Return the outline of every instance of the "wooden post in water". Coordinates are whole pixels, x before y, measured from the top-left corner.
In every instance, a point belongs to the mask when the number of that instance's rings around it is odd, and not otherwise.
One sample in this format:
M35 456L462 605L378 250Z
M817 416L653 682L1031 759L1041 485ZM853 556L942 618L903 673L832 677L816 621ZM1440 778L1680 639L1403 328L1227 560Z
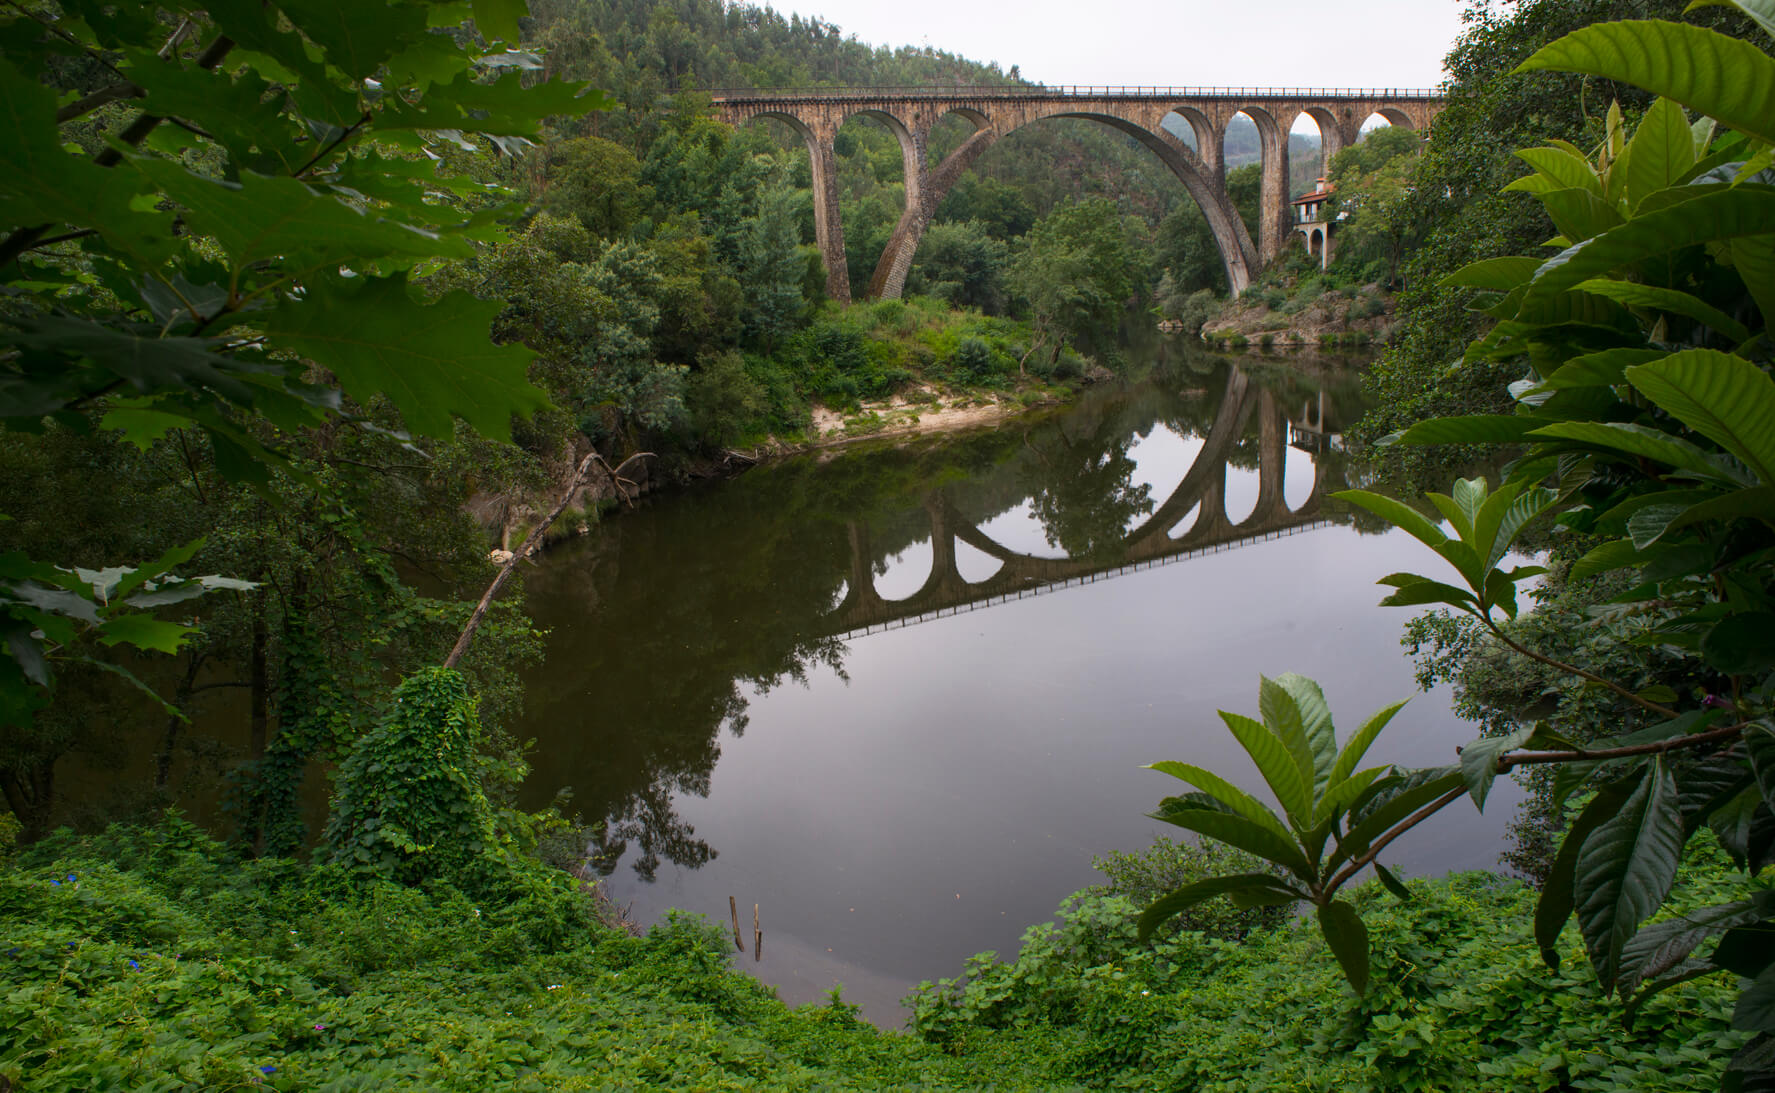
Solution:
M745 947L737 914L737 903L734 896L730 895L730 911L736 947L740 953L744 953Z
M761 961L762 933L759 924L759 905L755 903L754 908L754 952L755 962Z

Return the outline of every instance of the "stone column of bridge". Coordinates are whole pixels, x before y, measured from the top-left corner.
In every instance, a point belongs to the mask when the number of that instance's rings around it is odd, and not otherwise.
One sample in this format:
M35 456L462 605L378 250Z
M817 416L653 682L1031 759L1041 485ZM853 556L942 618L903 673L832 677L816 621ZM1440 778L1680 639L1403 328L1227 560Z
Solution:
M821 118L807 128L807 141L810 157L816 241L826 269L828 297L847 305L851 299L846 250L840 211L835 142L838 127L828 118Z
M1259 431L1259 492L1249 520L1264 522L1281 515L1286 509L1284 486L1287 452L1288 422L1273 392L1267 388L1260 391L1257 408Z

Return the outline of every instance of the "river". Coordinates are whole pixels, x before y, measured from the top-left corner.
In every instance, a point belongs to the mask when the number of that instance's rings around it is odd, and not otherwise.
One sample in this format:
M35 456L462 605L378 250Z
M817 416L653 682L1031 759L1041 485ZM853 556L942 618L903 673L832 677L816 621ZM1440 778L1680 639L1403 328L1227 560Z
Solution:
M537 806L570 787L569 811L605 825L596 845L608 893L644 924L678 907L726 925L733 896L750 946L754 903L764 932L762 960L734 958L794 1003L819 1000L837 981L877 1024L899 1025L899 1001L917 981L955 975L974 952L1012 953L1027 926L1050 920L1064 895L1101 880L1090 860L1110 850L1139 850L1170 829L1144 816L1183 785L1142 766L1166 758L1207 766L1267 798L1256 773L1216 716L1217 709L1255 713L1259 675L1296 671L1321 681L1344 733L1378 707L1418 691L1399 637L1409 612L1378 607L1377 577L1403 569L1435 570L1437 559L1404 534L1358 520L1326 495L1347 483L1339 430L1359 413L1357 378L1348 368L1227 361L1172 344L1141 383L1099 385L1066 409L961 437L813 453L650 501L548 555L526 580L530 612L548 632L546 665L527 679L528 711L516 734L536 739L526 804ZM1518 793L1502 785L1482 818L1461 802L1403 839L1388 863L1408 875L1493 867ZM1445 764L1476 730L1454 717L1445 692L1416 696L1369 755L1372 761Z

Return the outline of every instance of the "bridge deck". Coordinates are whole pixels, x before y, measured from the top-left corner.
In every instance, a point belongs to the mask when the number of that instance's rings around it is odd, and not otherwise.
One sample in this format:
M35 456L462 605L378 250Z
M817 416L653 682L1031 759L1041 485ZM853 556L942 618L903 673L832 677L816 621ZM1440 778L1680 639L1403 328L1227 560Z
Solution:
M1213 100L1246 102L1260 100L1293 101L1438 101L1443 97L1436 89L1406 88L1173 87L1087 85L925 85L917 86L763 88L734 88L712 89L708 92L717 103L790 100L800 102L865 100L956 99L1018 101L1064 99L1121 100L1130 101Z
M1204 555L1221 553L1252 544L1284 538L1338 524L1335 519L1319 518L1297 525L1205 545L1156 558L1110 566L1094 572L1064 579L993 594L851 629L832 635L838 640L843 641L891 630L901 629L1010 602L1049 594L1070 588L1101 582L1136 572L1170 565Z

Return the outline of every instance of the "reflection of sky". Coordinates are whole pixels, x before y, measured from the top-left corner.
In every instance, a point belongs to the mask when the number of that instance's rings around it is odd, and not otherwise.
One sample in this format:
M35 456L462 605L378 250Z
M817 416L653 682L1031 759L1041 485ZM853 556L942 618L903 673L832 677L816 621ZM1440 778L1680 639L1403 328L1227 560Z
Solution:
M752 698L745 737L724 742L709 797L678 799L683 816L719 849L719 859L695 871L664 865L656 885L639 885L622 869L609 880L614 895L646 922L673 905L725 918L727 895L762 904L767 956L758 970L793 1002L814 999L838 977L875 1020L896 1023L894 1002L914 981L958 974L967 955L990 948L1009 955L1026 925L1051 919L1060 897L1097 879L1089 858L1111 849L1138 850L1167 829L1142 815L1182 785L1140 766L1167 757L1206 766L1267 797L1253 768L1214 714L1217 709L1254 712L1258 674L1296 671L1321 680L1345 734L1376 708L1416 691L1409 660L1397 643L1409 612L1378 608L1377 577L1434 560L1404 533L1362 537L1347 527L1332 527L850 641L845 681L822 669L803 687L782 687ZM1518 793L1502 785L1481 819L1463 801L1400 840L1388 863L1408 874L1492 866ZM1453 717L1443 694L1416 697L1370 753L1375 762L1447 763L1473 730ZM1184 443L1156 429L1137 449L1159 496L1182 476L1160 473ZM929 574L929 544L907 551L877 583L909 594Z

